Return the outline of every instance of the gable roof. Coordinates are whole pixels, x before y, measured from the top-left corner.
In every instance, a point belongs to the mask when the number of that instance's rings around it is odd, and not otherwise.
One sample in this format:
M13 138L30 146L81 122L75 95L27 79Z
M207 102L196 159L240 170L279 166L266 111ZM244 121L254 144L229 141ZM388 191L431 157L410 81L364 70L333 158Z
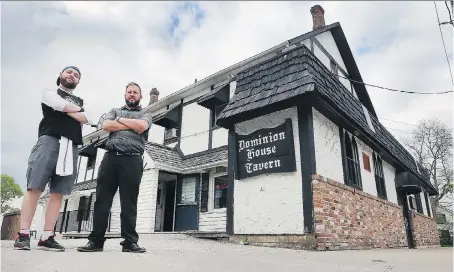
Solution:
M238 74L235 94L222 112L218 118L218 124L227 124L227 119L236 115L267 106L286 99L311 90L313 86L304 84L299 81L298 90L289 91L295 83L286 86L287 89L278 88L286 84L295 80L301 80L307 75L289 73L284 69L295 69L282 66L275 66L273 70L267 71L270 77L279 78L281 80L266 85L267 82L273 82L273 78L265 79L266 82L253 81L262 77L263 71L262 65L267 64L276 65L280 57L286 54L281 52L274 58L267 60L245 70ZM326 31L330 31L338 48L348 73L352 80L362 82L362 78L340 23L337 22L307 33L289 40L289 44L299 47L303 41L316 36ZM364 84L353 83L357 95L359 100L369 111L373 116L377 115ZM286 78L282 78L283 74L290 75ZM301 88L304 85L306 89Z
M424 171L419 171L415 160L411 155L378 120L374 115L370 114L370 118L375 129L375 132L369 128L367 121L362 108L362 103L357 99L346 89L336 76L331 73L312 53L308 48L303 45L286 52L277 57L254 66L238 75L237 90L229 103L218 117L218 125L227 127L234 123L249 119L290 106L309 98L309 94L325 103L338 112L352 124L354 124L356 130L372 140L373 144L381 150L385 150L401 167L411 172L424 182L428 188L436 192Z
M302 41L318 35L327 31L330 31L338 48L343 61L350 77L354 80L359 82L363 81L357 65L343 30L339 22L336 22L287 40L273 47L235 64L228 67L181 89L145 107L155 111L165 106L180 100L188 92L196 88L209 86L211 81L222 78L219 82L226 80L229 73L241 73L250 66L258 62L265 57L277 53L277 54L288 45L297 44ZM359 99L372 115L376 116L376 113L366 88L363 84L352 82ZM88 135L84 136L84 142L92 138L103 137L107 132L100 129ZM207 96L212 93L210 92Z

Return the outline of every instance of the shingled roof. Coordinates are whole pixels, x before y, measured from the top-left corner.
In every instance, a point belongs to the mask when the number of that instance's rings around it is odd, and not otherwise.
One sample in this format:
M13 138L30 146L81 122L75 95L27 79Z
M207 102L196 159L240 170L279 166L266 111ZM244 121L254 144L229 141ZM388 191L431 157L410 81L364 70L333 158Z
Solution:
M298 100L310 98L305 94L310 93L327 102L354 125L364 134L373 140L374 144L387 151L397 162L410 171L436 192L425 172L418 171L415 159L371 113L370 116L375 132L370 129L363 111L361 102L352 95L343 85L312 53L306 46L299 46L296 48L288 51L273 59L261 63L239 74L237 81L237 88L234 95L228 104L218 117L218 124L227 128L234 122L241 120L240 116L245 116L249 119L259 113L263 114L268 111L273 111L285 102L297 104Z
M220 162L227 162L227 146L215 148L207 152L201 152L185 156L181 156L175 149L155 143L147 142L146 145L146 151L153 161L162 165L166 165L178 169L182 173L196 167L213 164ZM76 184L74 185L72 192L87 190L96 188L96 179ZM49 190L45 190L40 198L43 199L49 197Z
M227 161L227 146L222 147L213 149L207 152L203 152L189 155L182 157L175 149L158 144L149 142L146 145L147 152L153 161L161 164L166 165L180 169L183 172L191 168L223 161Z

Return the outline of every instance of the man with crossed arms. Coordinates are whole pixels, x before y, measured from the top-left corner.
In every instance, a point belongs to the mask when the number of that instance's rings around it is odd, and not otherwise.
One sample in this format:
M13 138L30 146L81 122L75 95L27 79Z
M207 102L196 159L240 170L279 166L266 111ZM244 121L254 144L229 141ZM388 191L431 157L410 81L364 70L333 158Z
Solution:
M39 125L38 139L29 156L26 176L27 180L27 190L22 201L21 212L21 229L14 244L14 249L21 250L30 250L30 228L36 209L38 200L46 185L50 183L50 195L47 208L43 233L36 248L51 251L62 251L66 249L55 240L53 231L59 214L63 196L71 193L77 174L78 145L82 145L82 124L89 124L93 123L87 111L84 100L74 95L74 90L79 83L81 75L80 70L74 66L68 66L62 70L56 82L58 87L43 90L41 102L43 117Z
M148 138L148 131L152 124L152 114L139 105L142 97L140 85L132 82L126 86L125 96L125 105L120 108L114 108L107 115L106 119L103 123L103 129L110 132L106 144L106 152L100 166L97 179L96 198L94 206L93 229L88 238L88 243L76 250L83 252L92 252L103 251L106 230L108 225L108 219L114 196L118 187L120 195L121 215L121 236L125 239L121 243L123 252L143 253L147 250L138 246L138 235L136 231L137 203L143 170L143 154L145 150L145 144Z

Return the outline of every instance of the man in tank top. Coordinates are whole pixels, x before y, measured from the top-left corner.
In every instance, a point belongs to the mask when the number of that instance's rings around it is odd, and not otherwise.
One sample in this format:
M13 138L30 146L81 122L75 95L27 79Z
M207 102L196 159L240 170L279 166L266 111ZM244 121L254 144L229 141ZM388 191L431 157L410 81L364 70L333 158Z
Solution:
M27 181L27 190L24 196L21 208L21 229L14 244L14 249L25 250L30 250L30 226L36 210L38 199L48 183L50 191L43 232L36 248L51 251L65 251L64 247L57 242L53 231L59 214L63 196L71 193L77 174L78 145L82 145L82 124L93 124L83 99L74 95L73 92L79 83L81 76L80 70L74 66L68 66L62 70L57 80L57 88L47 88L43 90L41 104L43 117L39 125L37 142L31 151L28 161L28 167L26 175Z

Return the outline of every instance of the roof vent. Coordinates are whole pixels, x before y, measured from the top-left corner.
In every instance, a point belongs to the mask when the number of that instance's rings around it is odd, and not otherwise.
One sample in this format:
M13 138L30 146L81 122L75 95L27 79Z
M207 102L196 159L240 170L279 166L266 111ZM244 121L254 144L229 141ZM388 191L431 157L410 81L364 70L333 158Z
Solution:
M313 30L324 27L325 25L325 21L324 14L325 12L323 8L319 5L315 5L310 9L311 15L312 13L313 25Z

